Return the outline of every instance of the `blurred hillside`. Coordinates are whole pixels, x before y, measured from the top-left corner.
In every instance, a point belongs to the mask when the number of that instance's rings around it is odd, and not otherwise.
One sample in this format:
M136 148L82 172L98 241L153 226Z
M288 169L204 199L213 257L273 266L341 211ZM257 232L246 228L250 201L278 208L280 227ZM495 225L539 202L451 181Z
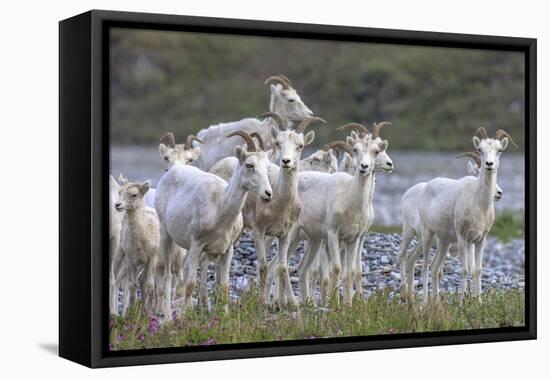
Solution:
M281 73L289 77L305 102L314 112L327 120L330 125L316 128L316 146L341 136L333 130L342 123L351 122L392 121L393 127L384 130L384 137L389 138L391 149L440 150L458 150L471 149L471 135L477 126L484 125L493 132L497 128L505 128L523 149L524 107L524 61L521 53L454 49L271 38L241 37L206 34L115 29L111 36L111 129L112 143L117 145L156 144L165 131L174 131L178 140L209 125L258 115L268 110L270 88L262 83L270 75Z

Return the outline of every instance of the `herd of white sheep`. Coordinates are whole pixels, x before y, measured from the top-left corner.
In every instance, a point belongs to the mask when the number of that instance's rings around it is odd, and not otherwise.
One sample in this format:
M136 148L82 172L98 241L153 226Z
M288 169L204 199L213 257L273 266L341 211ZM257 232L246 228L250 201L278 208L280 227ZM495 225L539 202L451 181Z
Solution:
M307 157L302 156L305 147L313 142L316 134L308 127L325 123L304 104L288 78L279 74L265 80L271 87L270 111L259 117L215 125L188 136L184 144L177 144L172 132L162 136L159 150L167 170L154 190L148 181L142 183L132 182L120 175L118 181L110 175L110 312L116 315L136 301L139 286L143 311L149 315L159 314L170 320L172 313L193 305L197 273L200 268L199 305L208 307L207 273L209 264L214 262L216 282L227 303L229 299L229 276L234 247L244 229L250 230L253 236L257 260L257 282L263 304L298 305L291 285L288 262L301 241L305 240L305 250L298 267L300 303L315 302L318 284L320 293L319 300L324 306L329 297L339 301L341 287L344 303L363 297L362 246L374 218L373 198L377 172L390 172L395 168L388 154L388 141L382 139L380 132L389 122L374 123L371 130L361 124L349 123L336 129L347 134L343 140L331 142ZM486 238L495 218L493 201L503 195L496 182L500 155L513 140L504 130L498 130L492 139L484 128L479 128L473 137L475 151L459 155L472 158L475 164L468 162L468 175L458 179L439 178L413 186L402 196L403 236L399 256L402 299L412 301L415 262L423 254L423 300L428 298L428 274L431 269L432 298L438 300L442 264L452 242L457 244L463 272L462 294L466 292L470 273L473 279L473 294L480 299L481 287L482 257ZM437 250L428 270L428 256L433 243ZM268 252L275 243L276 254L268 262ZM409 253L409 245L415 236L419 242Z

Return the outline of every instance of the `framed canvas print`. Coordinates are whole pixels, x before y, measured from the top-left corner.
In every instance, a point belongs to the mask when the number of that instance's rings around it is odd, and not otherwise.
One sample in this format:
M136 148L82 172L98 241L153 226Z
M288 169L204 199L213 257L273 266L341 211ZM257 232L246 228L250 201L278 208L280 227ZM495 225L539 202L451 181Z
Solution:
M528 339L536 338L536 40L532 39L101 11L94 10L60 22L60 356L91 367L146 364Z

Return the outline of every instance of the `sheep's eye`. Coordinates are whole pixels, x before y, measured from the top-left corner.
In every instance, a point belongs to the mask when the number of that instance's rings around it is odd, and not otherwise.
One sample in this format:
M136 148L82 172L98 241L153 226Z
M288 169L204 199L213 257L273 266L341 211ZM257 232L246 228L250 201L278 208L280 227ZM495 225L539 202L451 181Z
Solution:
M299 149L303 149L304 145L302 144L301 143L298 147Z
M376 151L375 154L376 156L379 155L379 151Z
M288 99L288 102L292 103L296 100L293 99Z
M312 163L316 164L320 163L320 160L316 158L314 158L313 160L312 158Z
M247 164L249 163L245 164L246 168L250 169L254 168L254 165L252 164Z
M276 141L278 142L275 143L277 147L280 147L280 142Z
M166 162L167 160L168 162L169 158L165 156L164 159Z
M189 163L192 163L194 161L192 160L194 159L191 158L187 159L188 164Z
M136 198L137 196L137 194L131 194L131 198Z

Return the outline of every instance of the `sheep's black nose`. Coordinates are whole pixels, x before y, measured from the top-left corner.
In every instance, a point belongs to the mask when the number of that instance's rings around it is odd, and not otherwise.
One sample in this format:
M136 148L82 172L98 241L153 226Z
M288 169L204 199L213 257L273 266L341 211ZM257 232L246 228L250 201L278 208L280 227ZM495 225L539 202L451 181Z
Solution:
M271 197L271 195L272 195L270 191L266 190L265 193L267 197Z
M289 159L282 159L282 161L284 164L288 164L292 161Z
M388 162L387 165L391 167L392 165L393 167L393 163L392 162Z
M493 166L494 163L492 162L486 162L485 164L488 166Z
M366 169L368 169L369 165L367 164L361 164L361 168Z

